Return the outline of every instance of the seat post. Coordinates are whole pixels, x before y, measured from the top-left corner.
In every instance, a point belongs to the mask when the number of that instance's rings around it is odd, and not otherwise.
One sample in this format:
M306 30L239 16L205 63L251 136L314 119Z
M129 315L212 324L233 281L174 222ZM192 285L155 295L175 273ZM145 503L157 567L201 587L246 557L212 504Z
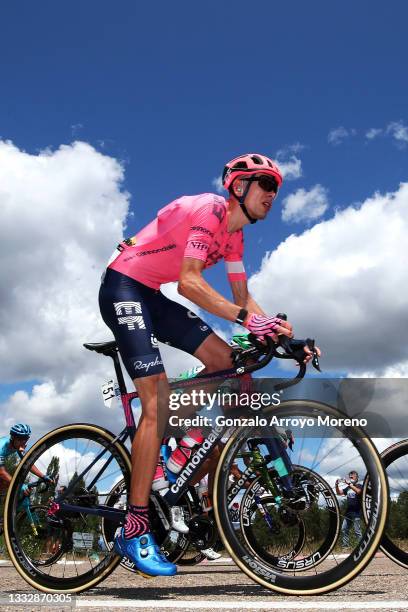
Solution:
M109 352L109 356L111 356L113 360L117 380L120 392L122 395L127 393L127 390L120 363L119 358L118 351L119 350L115 349Z

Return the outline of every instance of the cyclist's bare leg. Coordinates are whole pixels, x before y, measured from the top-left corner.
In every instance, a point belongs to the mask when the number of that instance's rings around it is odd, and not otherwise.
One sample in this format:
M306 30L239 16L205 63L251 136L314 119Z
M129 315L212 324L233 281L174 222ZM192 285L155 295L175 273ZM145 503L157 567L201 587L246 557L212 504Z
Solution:
M147 506L154 474L158 459L160 446L168 416L164 412L168 406L168 402L160 402L160 424L158 420L158 394L160 385L160 395L168 392L168 383L165 373L136 379L133 381L138 392L141 403L142 413L137 432L132 444L132 468L129 503L138 506ZM163 431L158 431L159 425Z
M160 382L160 393L169 392L166 374L162 374L139 378L133 381L138 392L142 408L142 414L137 432L132 445L132 470L129 501L131 505L144 506L148 505L149 497L153 478L157 463L162 436L164 432L158 432L158 409L157 405L159 384ZM207 337L194 354L205 366L208 373L232 368L231 353L231 347L214 333ZM209 472L212 481L219 454L218 452L209 459L209 469L203 470L203 476ZM160 414L164 425L166 421L165 414ZM161 413L165 409L164 401L160 408ZM143 465L143 469L137 468Z
M198 348L194 354L194 356L202 362L205 366L205 372L209 373L218 371L227 370L232 368L231 354L232 350L230 346L221 338L214 333L213 333L207 337Z
M197 350L194 355L206 366L204 372L208 373L230 369L233 365L231 358L232 348L221 338L213 333L203 342ZM214 479L216 469L221 452L218 446L212 452L209 458L204 464L202 469L200 469L195 480L196 483L208 473L208 490L210 498L212 498Z
M210 495L212 495L214 479L215 472L221 452L220 448L218 446L213 449L209 458L205 461L192 482L192 484L196 484L203 478L209 473L208 486L208 490Z

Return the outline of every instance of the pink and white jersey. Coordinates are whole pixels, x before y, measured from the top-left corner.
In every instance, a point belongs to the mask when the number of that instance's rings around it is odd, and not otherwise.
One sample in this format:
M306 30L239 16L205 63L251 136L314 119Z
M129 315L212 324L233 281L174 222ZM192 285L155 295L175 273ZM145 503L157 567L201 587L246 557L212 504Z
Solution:
M246 276L242 260L243 252L243 234L242 229L232 233L227 232L227 202L223 197L207 193L195 196L184 196L170 203L159 211L156 218L134 237L119 244L108 264L108 267L124 274L154 289L158 289L161 284L179 280L183 257L190 257L204 261L206 269L223 258L226 263L228 276L231 281L245 280Z

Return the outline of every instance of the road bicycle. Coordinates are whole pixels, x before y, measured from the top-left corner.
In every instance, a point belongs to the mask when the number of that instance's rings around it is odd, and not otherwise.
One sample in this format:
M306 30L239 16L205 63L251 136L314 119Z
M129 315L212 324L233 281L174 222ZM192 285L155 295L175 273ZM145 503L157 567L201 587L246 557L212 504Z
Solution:
M294 468L290 487L285 489L284 480L276 470L277 460L271 460L271 440L280 438L274 427L262 424L232 427L215 424L165 495L152 494L150 504L152 527L158 542L170 555L182 555L188 538L170 529L169 507L181 504L192 519L188 490L206 459L218 444L227 438L216 469L214 489L214 515L222 543L237 566L256 582L273 591L293 595L324 593L346 584L365 568L379 545L387 516L388 493L386 476L379 456L372 442L359 427L334 424L332 429L336 436L318 435L300 435L295 464L299 467L298 478ZM80 423L62 426L43 436L28 452L16 471L5 502L5 538L10 557L21 576L35 588L48 592L78 592L93 587L106 578L122 561L111 548L99 544L107 538L110 542L124 521L125 509L112 502L111 490L123 480L124 499L129 487L131 464L125 441L134 439L135 427L131 404L137 393L127 393L120 365L116 342L85 344L88 349L113 358L125 419L125 426L117 436L98 425ZM54 455L60 459L60 482L63 475L68 487L49 505L48 516L62 523L75 521L75 531L87 546L70 545L60 562L42 568L26 550L15 518L19 487L27 480L32 465L47 465ZM249 336L246 348L234 347L234 370L171 383L171 389L187 389L195 385L221 383L226 380L240 381L243 374L261 369L274 358L293 359L300 365L295 379L274 385L282 390L299 381L305 375L304 346L315 347L312 341L291 340L278 347L269 338L266 345ZM369 476L371 509L362 537L347 553L339 554L337 542L341 517L332 492L336 476L349 465ZM298 419L305 417L318 424L319 419L345 417L337 409L322 402L308 400L288 399L277 405L269 405L258 412L268 422L269 417ZM267 479L267 501L263 502L258 488L261 476ZM257 461L246 462L244 456L252 439ZM260 523L259 515L265 507L273 520ZM231 509L238 503L240 510L238 526ZM232 483L231 476L237 468L244 476ZM297 506L300 488L303 507ZM283 532L286 528L294 535L290 538ZM278 525L283 536L276 532Z

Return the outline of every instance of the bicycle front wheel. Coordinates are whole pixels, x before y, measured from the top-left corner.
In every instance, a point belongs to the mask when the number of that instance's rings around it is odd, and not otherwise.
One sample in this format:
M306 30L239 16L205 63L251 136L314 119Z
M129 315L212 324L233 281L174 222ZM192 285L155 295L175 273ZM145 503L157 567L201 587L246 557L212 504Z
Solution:
M278 407L269 408L262 413L267 422L265 427L245 427L235 432L226 444L217 467L215 479L215 514L221 537L234 562L252 579L268 589L290 595L316 595L341 587L360 573L372 558L380 542L387 518L388 496L387 479L379 456L374 446L361 429L351 426L346 426L339 420L347 417L332 407L316 401L291 400L283 403ZM254 538L248 539L248 524L245 532L240 524L232 520L231 506L242 503L248 483L257 478L257 466L246 465L240 458L245 451L248 439L263 439L271 433L272 416L281 419L289 419L296 438L294 462L299 469L304 468L313 472L316 488L318 481L326 483L333 489L336 480L352 469L357 470L360 475L368 474L372 484L372 512L363 532L345 545L342 531L336 526L343 523L345 509L325 508L317 500L305 503L298 515L305 529L306 545L298 555L283 559L273 552L273 562L269 562L266 555L260 557L254 549ZM275 486L280 488L283 508L290 508L290 500L285 500L282 481L274 477ZM271 462L268 449L260 444L258 451L263 454L265 463ZM309 427L292 427L294 423L305 417L309 421ZM239 468L242 477L231 486L231 477ZM247 517L249 521L257 518L256 513L248 512ZM326 423L327 416L331 427L321 429L319 424ZM273 548L273 534L269 534L268 546ZM252 523L252 536L258 527ZM280 545L276 538L275 550ZM326 499L330 503L330 496L327 492Z
M390 490L390 509L387 524L384 535L381 542L381 548L388 557L399 565L408 569L408 529L407 525L408 505L408 488L407 484L408 466L408 440L403 440L386 449L381 455L388 478Z
M61 427L47 434L35 443L18 466L6 498L4 519L5 541L10 558L20 574L31 586L49 593L66 593L79 592L94 586L107 577L120 562L120 557L102 546L102 516L97 513L103 509L105 501L115 483L123 479L129 484L131 463L128 451L110 432L98 426L87 424L75 424ZM50 535L53 529L63 534L60 544L63 548L63 556L51 563L42 563L52 542L46 537L36 539L27 536L27 524L19 516L17 509L22 485L29 482L31 470L34 465L45 474L51 461L58 466L58 486L66 485L68 493L63 502L77 506L77 510L69 512L56 508L52 497L44 503L52 512L47 518ZM95 513L88 513L87 509L92 509Z

